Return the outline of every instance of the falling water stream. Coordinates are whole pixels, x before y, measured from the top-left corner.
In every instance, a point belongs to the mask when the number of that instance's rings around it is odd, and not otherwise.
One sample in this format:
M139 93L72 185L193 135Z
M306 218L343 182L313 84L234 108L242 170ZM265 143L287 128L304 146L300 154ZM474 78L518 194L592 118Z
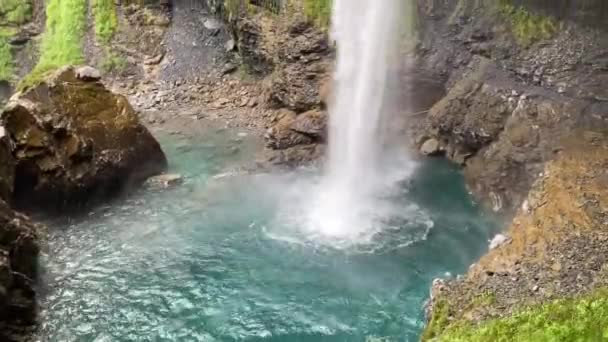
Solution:
M388 146L382 134L383 121L390 118L390 99L387 95L388 65L395 39L399 0L336 0L333 34L338 44L335 101L331 107L330 152L327 170L305 169L284 172L238 174L227 172L250 160L255 145L243 132L210 128L195 136L158 135L170 162L170 171L184 175L184 183L169 190L141 189L127 197L91 210L85 215L48 219L49 237L43 256L39 341L239 341L310 342L417 341L424 325L423 308L433 278L462 273L487 247L494 225L469 198L460 171L442 160L414 161L404 152Z

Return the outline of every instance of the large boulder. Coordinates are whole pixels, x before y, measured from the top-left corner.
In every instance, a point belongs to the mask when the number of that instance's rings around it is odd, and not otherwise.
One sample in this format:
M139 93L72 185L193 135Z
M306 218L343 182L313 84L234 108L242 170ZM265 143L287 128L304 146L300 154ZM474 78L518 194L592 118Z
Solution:
M150 133L140 122L137 115L125 97L112 93L93 77L80 77L73 67L66 67L56 72L40 84L11 98L1 115L2 124L10 141L12 155L16 161L15 196L17 204L38 205L60 205L81 203L88 200L105 197L165 170L167 165L167 160L159 144Z
M37 259L39 251L38 240L43 230L42 226L32 223L29 218L12 210L4 201L0 200L0 340L5 340L2 334L8 330L7 325L28 325L34 323L36 311L34 284L37 276Z

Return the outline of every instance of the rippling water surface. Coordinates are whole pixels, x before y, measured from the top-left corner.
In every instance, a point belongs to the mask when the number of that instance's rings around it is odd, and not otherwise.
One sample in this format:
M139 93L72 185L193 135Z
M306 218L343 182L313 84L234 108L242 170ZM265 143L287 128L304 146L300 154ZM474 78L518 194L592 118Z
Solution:
M312 169L288 174L227 175L225 171L250 154L248 141L237 140L237 132L223 131L193 139L170 137L162 139L173 171L185 176L184 185L165 191L141 190L127 198L96 209L83 217L51 221L48 245L42 260L43 280L39 341L50 341L416 341L423 326L422 308L433 278L463 272L487 247L493 224L481 215L466 193L460 173L445 163L435 160L417 166L407 181L388 195L393 207L402 208L397 218L385 217L386 226L364 240L334 241L297 228L297 215L289 219L294 207L306 205L306 193L315 191L317 173Z

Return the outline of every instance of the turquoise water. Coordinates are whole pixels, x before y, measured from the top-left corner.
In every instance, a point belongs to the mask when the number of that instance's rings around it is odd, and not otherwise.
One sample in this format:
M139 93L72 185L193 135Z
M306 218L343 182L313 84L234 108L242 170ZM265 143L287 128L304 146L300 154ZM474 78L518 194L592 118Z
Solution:
M50 238L42 259L41 320L39 341L265 341L287 342L348 341L416 341L423 327L423 305L428 296L431 281L436 277L461 273L487 248L493 225L472 202L465 190L460 172L446 163L436 160L426 162L418 166L408 181L403 181L390 200L403 206L404 213L417 219L395 221L390 230L376 234L371 240L334 246L320 237L281 227L280 214L293 193L312 191L313 187L292 188L304 180L314 183L316 170L302 170L294 173L246 175L225 173L247 158L253 148L246 138L237 140L237 132L219 131L197 139L165 137L162 141L173 171L186 177L183 185L164 191L142 189L128 197L99 208L81 217L50 221Z

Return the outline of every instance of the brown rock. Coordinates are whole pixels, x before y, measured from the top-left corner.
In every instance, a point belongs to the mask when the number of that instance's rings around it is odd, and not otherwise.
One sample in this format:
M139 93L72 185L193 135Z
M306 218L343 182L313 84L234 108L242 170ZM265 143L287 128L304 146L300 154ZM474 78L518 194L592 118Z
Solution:
M163 171L168 163L158 143L139 121L137 115L125 97L111 93L101 83L80 81L72 67L67 67L56 72L41 84L13 97L2 113L2 122L11 139L11 151L16 163L15 194L19 203L23 205L60 206L68 203L77 203L97 197L105 197Z
M298 115L291 124L290 128L295 131L299 133L304 134L320 141L325 140L326 136L327 126L327 116L326 112L316 110L312 110Z

